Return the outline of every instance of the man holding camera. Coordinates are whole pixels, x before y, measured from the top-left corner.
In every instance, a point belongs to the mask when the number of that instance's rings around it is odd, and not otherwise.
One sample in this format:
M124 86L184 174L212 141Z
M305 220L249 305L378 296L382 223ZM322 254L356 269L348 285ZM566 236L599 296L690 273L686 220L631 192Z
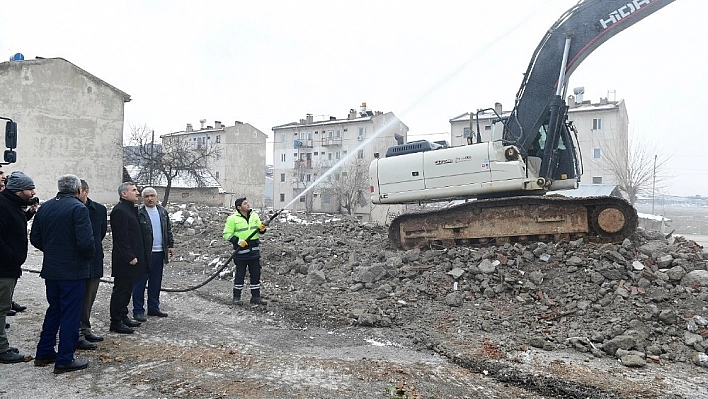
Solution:
M28 249L27 224L28 217L25 211L25 207L30 206L35 194L35 186L33 180L23 172L17 171L7 177L6 189L0 192L0 252L2 256L0 260L0 363L16 363L25 361L25 356L19 353L18 349L9 346L6 331L6 314L11 310L14 288L21 273L21 266L26 260Z

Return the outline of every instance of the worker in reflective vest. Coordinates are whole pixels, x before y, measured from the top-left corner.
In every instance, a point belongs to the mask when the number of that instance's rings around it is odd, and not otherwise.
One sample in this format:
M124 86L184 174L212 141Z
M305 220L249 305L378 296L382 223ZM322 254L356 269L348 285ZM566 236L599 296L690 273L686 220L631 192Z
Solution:
M260 235L266 231L266 225L262 223L258 214L252 210L246 198L238 198L235 202L236 212L227 218L223 232L223 238L231 242L235 252L233 257L236 267L233 291L233 304L239 306L243 305L241 298L245 278L246 270L249 271L251 296L250 303L256 305L267 305L266 301L261 298L260 289L260 277L261 273L259 239Z

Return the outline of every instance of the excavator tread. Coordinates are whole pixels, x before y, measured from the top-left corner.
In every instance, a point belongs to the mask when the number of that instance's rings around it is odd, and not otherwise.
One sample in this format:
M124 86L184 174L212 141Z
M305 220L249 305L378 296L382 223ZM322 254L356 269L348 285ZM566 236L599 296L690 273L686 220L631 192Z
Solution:
M400 215L391 222L389 229L389 240L392 246L399 249L426 248L447 248L457 246L482 246L507 243L540 241L555 242L583 238L591 242L621 242L636 230L638 222L637 212L631 204L622 198L606 196L577 198L553 195L549 196L522 196L475 200L447 208Z

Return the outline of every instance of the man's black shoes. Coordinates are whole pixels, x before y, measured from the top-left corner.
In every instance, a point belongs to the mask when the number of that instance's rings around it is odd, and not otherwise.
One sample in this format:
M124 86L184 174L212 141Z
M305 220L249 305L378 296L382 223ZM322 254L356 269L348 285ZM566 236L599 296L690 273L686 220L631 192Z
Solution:
M121 323L122 324L116 325L111 325L109 329L110 331L123 334L131 334L135 331L133 329Z
M147 321L147 317L143 314L134 314L133 316L134 320L138 321L139 322L145 322Z
M14 310L10 309L11 310L7 311L6 315L9 316L14 316L18 313Z
M0 363L6 364L24 362L25 360L25 356L17 352L12 348L0 354Z
M141 322L136 321L131 319L127 317L123 319L122 322L125 326L130 327L132 328L141 326Z
M19 304L13 301L11 306L11 310L13 310L16 312L22 312L26 310L28 308L25 306L19 305Z
M149 311L148 310L148 315L151 316L163 317L167 317L168 315L168 314L158 309L159 310Z
M56 358L56 354L51 354L53 355L45 356L37 356L34 361L34 365L37 367L42 367L46 366L55 362Z
M73 360L70 364L61 365L55 364L54 370L54 374L60 374L68 372L75 371L87 368L89 364L88 360Z
M96 335L92 333L85 334L85 339L90 342L100 342L104 340L104 339L102 336Z
M77 345L77 349L86 350L94 350L98 348L98 345L94 343L90 342L86 339L81 337L78 341Z

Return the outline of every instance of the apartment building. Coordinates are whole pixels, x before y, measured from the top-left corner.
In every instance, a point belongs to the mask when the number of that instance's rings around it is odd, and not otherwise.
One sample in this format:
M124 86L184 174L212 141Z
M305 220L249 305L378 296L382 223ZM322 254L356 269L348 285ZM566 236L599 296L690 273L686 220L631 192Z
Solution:
M592 103L588 100L583 101L582 95L575 96L570 95L567 102L569 107L568 120L572 121L578 132L578 142L583 168L583 174L580 181L580 185L597 184L617 184L614 174L607 165L610 160L617 164L626 165L628 158L628 118L624 100L610 101L606 98L601 98L598 103ZM493 123L498 119L498 115L503 118L509 115L511 111L503 111L501 104L495 103L495 111L488 110L477 115L473 114L471 121L469 112L450 119L451 129L451 146L457 146L466 145L468 136L476 140L478 132L483 142L492 139ZM501 137L494 137L493 139L501 139Z
M274 136L273 153L273 207L312 212L349 213L341 207L341 197L342 185L351 184L357 193L356 206L352 207L352 214L363 220L368 220L371 210L371 204L369 200L368 165L377 153L384 157L386 149L399 141L403 142L407 139L408 127L391 112L370 111L364 102L359 110L351 109L345 119L339 119L333 116L316 118L311 114L307 114L306 118L299 121L273 127Z
M161 136L163 141L178 138L187 140L195 151L217 148L216 154L209 164L209 172L222 188L223 198L223 206L233 206L234 200L240 197L247 197L252 207L260 208L265 206L265 182L263 173L266 162L266 143L267 135L250 124L236 121L233 126L226 126L219 121L215 121L213 125L205 126L206 120L202 119L200 129L195 129L191 123L186 124L186 130L171 133Z

